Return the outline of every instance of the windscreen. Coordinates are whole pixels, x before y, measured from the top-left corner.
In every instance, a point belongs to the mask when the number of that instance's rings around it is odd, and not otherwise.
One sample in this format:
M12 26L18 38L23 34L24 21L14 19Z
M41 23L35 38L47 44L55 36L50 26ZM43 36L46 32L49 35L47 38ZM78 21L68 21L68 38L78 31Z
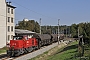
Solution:
M15 36L14 35L13 40L22 40L23 38L23 36Z

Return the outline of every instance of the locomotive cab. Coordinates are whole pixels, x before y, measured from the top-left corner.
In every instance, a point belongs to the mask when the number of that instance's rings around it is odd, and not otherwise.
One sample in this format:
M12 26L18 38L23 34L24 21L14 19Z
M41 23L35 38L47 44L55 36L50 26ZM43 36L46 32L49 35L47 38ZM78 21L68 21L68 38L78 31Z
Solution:
M13 39L11 40L10 41L8 49L9 48L7 51L7 54L10 56L17 56L24 53L24 48L26 45L25 44L26 42L24 41L28 40L27 36L13 36Z

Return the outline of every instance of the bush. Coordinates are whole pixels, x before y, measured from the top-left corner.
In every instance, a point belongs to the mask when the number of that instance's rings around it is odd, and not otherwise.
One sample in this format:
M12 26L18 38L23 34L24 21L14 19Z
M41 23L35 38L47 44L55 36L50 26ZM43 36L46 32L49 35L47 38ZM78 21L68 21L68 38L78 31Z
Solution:
M85 44L90 44L90 37L83 37L83 40Z

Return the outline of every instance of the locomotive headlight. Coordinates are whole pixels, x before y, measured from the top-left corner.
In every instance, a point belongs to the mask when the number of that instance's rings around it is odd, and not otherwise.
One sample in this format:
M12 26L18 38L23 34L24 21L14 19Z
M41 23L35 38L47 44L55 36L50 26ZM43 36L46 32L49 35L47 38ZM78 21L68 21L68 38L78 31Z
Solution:
M17 43L13 43L13 46L17 45L15 44Z
M13 44L16 45L16 44L17 43Z
M29 43L29 41L26 42Z

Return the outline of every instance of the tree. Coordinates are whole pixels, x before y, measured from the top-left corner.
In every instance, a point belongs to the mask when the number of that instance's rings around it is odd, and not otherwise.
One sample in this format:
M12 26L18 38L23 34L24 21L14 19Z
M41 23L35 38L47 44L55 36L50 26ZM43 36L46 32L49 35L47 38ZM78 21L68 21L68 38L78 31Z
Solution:
M83 35L84 42L90 44L90 23L85 23L87 22L83 23L80 23L76 25L77 24L72 24L71 27L71 31L72 37L77 37L78 33L77 35L78 31L77 33L79 27L79 34L82 35Z
M25 20L21 21L17 24L19 25L14 28L18 29L22 29L31 31L39 33L39 28L40 26L38 22L37 21L35 22L34 20L24 21Z
M78 36L77 32L78 28L76 24L72 24L71 27L71 33L72 37L78 37Z

